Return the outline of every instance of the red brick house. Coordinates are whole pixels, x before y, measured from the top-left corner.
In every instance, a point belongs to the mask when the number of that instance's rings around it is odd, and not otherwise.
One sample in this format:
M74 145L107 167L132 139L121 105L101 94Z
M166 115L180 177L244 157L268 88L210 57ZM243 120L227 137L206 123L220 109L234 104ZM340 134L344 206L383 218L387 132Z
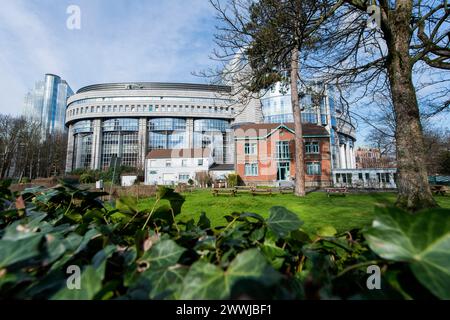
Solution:
M265 185L274 185L282 181L293 181L295 177L295 156L294 123L284 124L246 124L235 128L235 168L236 172L246 184ZM305 157L306 187L321 187L328 186L332 183L331 168L330 137L328 132L323 126L303 123L303 133L305 144Z

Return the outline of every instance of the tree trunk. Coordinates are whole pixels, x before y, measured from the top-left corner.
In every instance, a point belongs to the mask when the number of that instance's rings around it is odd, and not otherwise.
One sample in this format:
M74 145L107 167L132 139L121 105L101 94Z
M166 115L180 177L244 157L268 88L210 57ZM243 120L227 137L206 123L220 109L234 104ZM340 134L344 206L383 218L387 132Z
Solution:
M387 69L391 89L396 122L397 159L398 175L398 196L396 205L413 212L423 209L437 206L429 187L425 158L425 151L419 109L415 90L412 79L412 64L409 53L409 46L411 34L410 23L412 9L410 1L400 1L401 5L397 4L396 12L389 15L389 30L384 32L388 50Z
M295 133L295 195L300 196L305 196L305 178L304 155L304 146L302 129L301 120L301 111L299 103L298 88L299 53L297 48L293 48L291 58L290 74L290 78L291 100L293 112Z

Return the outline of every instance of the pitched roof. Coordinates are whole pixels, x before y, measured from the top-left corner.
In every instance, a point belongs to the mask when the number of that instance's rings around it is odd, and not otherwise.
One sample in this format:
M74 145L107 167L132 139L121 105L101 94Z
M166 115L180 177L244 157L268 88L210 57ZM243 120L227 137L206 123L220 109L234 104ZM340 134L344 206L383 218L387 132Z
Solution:
M236 127L234 133L236 137L267 137L275 131L282 128L286 128L292 132L294 132L294 123L263 123L259 124L246 124ZM309 123L302 123L303 135L306 136L329 136L329 134L325 127Z
M211 152L209 148L195 148L191 149L156 149L151 151L147 154L146 158L151 159L159 159L182 158L207 158L210 156Z
M214 164L208 169L211 171L228 171L233 170L235 169L234 164Z

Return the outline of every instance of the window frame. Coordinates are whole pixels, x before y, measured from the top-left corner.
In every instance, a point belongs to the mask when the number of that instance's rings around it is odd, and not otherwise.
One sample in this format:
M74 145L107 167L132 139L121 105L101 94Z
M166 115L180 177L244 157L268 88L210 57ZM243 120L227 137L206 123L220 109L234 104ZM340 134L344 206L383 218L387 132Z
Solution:
M245 176L254 177L259 175L259 171L258 164L257 162L253 162L249 163L245 163L244 166L244 174ZM249 167L249 171L248 169Z
M310 176L318 176L322 175L322 169L321 162L319 161L309 161L307 162L306 163L306 174ZM318 170L317 171L315 170L311 173L309 169L310 169L312 165L317 166Z

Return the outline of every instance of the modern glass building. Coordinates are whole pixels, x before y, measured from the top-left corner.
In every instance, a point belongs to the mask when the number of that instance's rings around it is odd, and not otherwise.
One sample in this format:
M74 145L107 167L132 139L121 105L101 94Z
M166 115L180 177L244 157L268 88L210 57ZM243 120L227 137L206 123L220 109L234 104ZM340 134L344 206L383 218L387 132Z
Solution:
M300 104L302 109L302 121L305 123L310 123L324 126L330 134L332 155L332 169L349 169L356 168L356 162L354 152L354 144L356 140L355 133L355 127L352 123L348 113L336 104L335 93L333 87L323 86L312 84L309 91L299 87L299 93L301 96ZM290 90L279 83L271 89L260 99L264 123L288 123L293 122L293 112L292 108Z
M116 157L120 158L122 165L139 168L143 168L146 154L150 151L156 149L210 148L216 164L232 164L234 160L233 153L233 141L231 125L235 115L234 107L229 99L230 87L209 85L174 83L115 83L93 85L82 88L68 100L66 112L66 125L69 131L66 170L69 172L77 168L106 169L111 166L111 160Z
M59 76L51 74L46 74L44 81L39 81L35 83L35 88L26 95L25 98L23 113L27 118L40 122L42 125L42 130L43 134L51 134L55 132L65 132L65 112L67 104L67 99L74 93L66 81L61 79Z

